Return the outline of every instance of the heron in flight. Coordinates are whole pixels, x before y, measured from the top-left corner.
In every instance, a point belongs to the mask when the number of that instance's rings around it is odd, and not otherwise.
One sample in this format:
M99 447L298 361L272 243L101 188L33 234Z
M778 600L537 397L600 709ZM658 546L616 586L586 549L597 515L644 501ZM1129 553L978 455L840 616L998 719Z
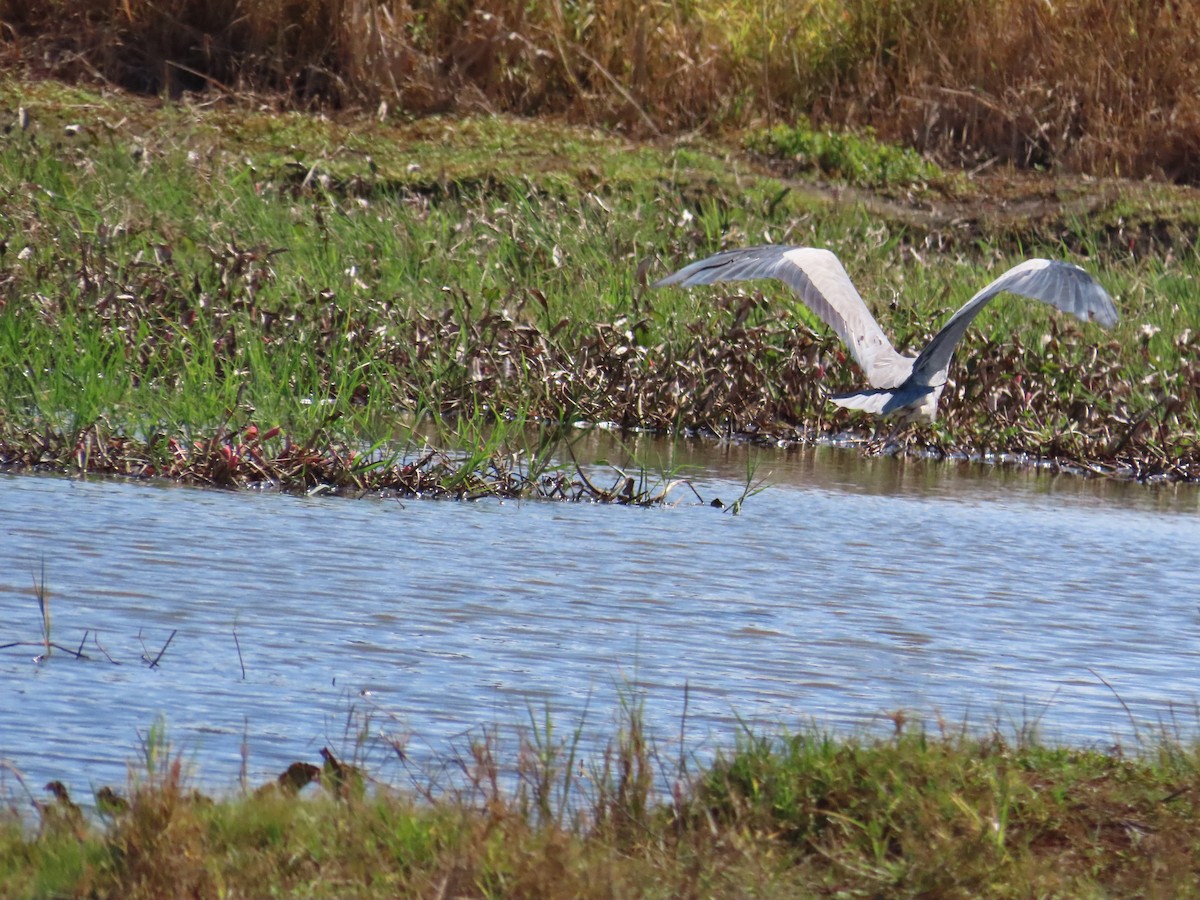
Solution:
M897 426L914 421L932 422L936 418L938 401L944 388L953 351L974 318L993 297L1005 291L1039 301L1109 328L1118 321L1118 313L1106 290L1083 269L1067 262L1038 259L1025 260L998 277L961 306L916 358L898 353L869 311L838 258L826 249L778 245L769 245L724 251L690 264L653 284L654 288L671 285L687 287L700 284L773 278L785 283L795 290L803 302L841 338L866 375L871 388L829 396L838 406L901 419Z

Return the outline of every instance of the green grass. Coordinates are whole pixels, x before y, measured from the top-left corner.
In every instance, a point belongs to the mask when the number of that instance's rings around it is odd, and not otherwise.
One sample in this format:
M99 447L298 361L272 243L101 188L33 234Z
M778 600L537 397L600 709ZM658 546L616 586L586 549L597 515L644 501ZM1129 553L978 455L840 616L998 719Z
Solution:
M865 134L814 129L806 123L795 125L782 125L750 132L746 138L747 150L784 162L788 169L798 172L810 172L831 180L878 189L918 185L948 179L942 169L913 150L879 142L869 130Z
M197 793L161 730L152 729L127 789L128 803L99 813L63 798L34 797L35 819L23 818L16 799L0 820L0 893L24 897L288 896L425 897L674 897L678 896L1099 897L1189 896L1200 829L1192 796L1200 771L1196 747L1165 737L1134 750L1071 749L1047 745L1033 736L926 728L898 717L892 737L836 736L812 729L774 736L748 733L704 764L657 747L644 732L639 704L623 704L607 748L585 753L573 732L560 733L550 713L534 715L515 745L484 729L452 765L434 763L427 781L409 766L406 788L390 787L333 756L321 769L317 785L297 794L274 783L211 797Z
M937 452L1003 451L1072 461L1104 471L1186 478L1195 474L1199 408L1194 363L1200 313L1187 299L1200 262L1190 241L1198 217L1187 195L1161 187L1111 189L1086 211L1063 213L1042 194L1025 219L1003 215L1021 182L1000 183L1007 204L963 226L952 210L986 210L989 200L965 181L909 186L916 200L871 198L925 172L911 156L859 138L838 145L863 201L850 203L760 169L737 149L704 140L639 146L588 128L499 117L424 120L406 124L157 104L43 82L8 81L0 91L0 110L28 109L32 124L0 138L0 275L0 437L8 465L91 466L98 471L172 473L237 485L261 476L306 489L322 479L357 489L379 484L342 463L372 446L420 447L469 452L473 466L543 442L523 427L587 421L678 432L751 433L772 438L869 432L873 426L826 405L824 393L857 387L859 377L833 337L779 285L648 292L642 282L718 248L770 241L833 247L899 347L917 349L952 310L1005 265L1029 254L1081 259L1116 295L1124 320L1110 335L1011 300L989 307L957 356L939 423L916 442ZM264 437L255 466L229 469L247 428ZM446 468L446 489L471 480Z

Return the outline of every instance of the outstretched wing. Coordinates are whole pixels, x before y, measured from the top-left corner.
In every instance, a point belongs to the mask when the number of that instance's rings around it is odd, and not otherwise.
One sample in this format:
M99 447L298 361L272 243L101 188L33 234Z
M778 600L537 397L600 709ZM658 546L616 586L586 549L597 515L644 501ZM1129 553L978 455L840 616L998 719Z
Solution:
M843 408L858 410L881 416L887 415L901 407L901 403L896 400L901 393L896 389L882 389L872 388L863 390L829 395L829 401Z
M1118 322L1118 313L1112 300L1103 287L1083 269L1071 263L1041 259L1030 259L1010 269L981 290L952 316L919 356L913 366L913 379L925 385L944 375L956 346L975 317L992 298L1005 291L1043 302L1086 321L1093 320L1108 328Z
M875 388L889 388L901 385L910 375L912 360L897 353L866 306L837 257L829 250L780 245L766 245L726 251L693 263L654 284L655 288L670 285L689 286L727 281L778 279L793 288L805 304L842 339Z
M840 407L858 410L882 416L898 414L906 421L923 421L932 422L936 416L937 404L942 392L942 387L918 385L910 383L895 389L871 389L830 395L829 400Z

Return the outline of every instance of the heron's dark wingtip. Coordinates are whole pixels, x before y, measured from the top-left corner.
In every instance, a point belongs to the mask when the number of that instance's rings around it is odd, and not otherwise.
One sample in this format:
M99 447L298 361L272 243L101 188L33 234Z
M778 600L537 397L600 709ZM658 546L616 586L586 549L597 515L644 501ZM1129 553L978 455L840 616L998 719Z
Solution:
M708 284L721 279L712 273L717 272L727 267L727 259L710 258L694 262L667 276L658 280L651 285L652 289L668 286L679 285L687 287L697 284Z

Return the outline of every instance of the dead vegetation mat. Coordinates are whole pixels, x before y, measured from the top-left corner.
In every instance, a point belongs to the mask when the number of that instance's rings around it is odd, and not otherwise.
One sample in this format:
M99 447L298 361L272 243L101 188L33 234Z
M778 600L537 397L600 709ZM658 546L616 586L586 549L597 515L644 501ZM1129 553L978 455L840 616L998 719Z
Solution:
M856 387L860 376L836 337L797 326L791 312L770 309L761 294L717 296L711 317L687 324L681 339L648 342L657 292L641 292L632 315L599 324L541 320L543 297L533 288L514 291L501 303L473 309L465 300L431 312L397 309L390 300L358 308L359 322L320 293L284 312L256 294L257 278L219 278L229 295L215 297L167 259L126 266L109 257L88 254L58 263L84 289L23 304L0 293L0 305L51 324L66 315L87 322L120 352L140 379L167 383L181 345L236 371L249 345L299 341L316 359L333 394L348 347L382 373L356 385L349 405L452 420L485 412L498 419L515 416L561 429L574 423L780 444L839 441L868 444L884 432L827 403L827 394ZM1200 480L1200 441L1191 426L1200 403L1200 335L1184 331L1176 340L1181 365L1167 369L1152 357L1148 337L1136 348L1084 340L1076 324L1049 317L1045 336L1031 347L1012 334L1000 342L972 332L954 364L936 424L909 433L906 450L933 456L1035 462L1051 467L1146 480ZM192 438L171 430L134 437L101 419L73 428L0 413L0 467L178 479L199 484L235 487L269 485L288 490L388 491L410 496L541 496L571 499L632 499L628 485L603 491L578 473L541 475L498 457L473 475L456 468L456 455L419 449L396 456L369 452L339 431L336 413L307 435L288 434L258 418L251 404L238 402L219 426ZM267 252L212 247L212 259L241 275ZM898 347L919 347L932 336L926 322L905 321L899 308Z

